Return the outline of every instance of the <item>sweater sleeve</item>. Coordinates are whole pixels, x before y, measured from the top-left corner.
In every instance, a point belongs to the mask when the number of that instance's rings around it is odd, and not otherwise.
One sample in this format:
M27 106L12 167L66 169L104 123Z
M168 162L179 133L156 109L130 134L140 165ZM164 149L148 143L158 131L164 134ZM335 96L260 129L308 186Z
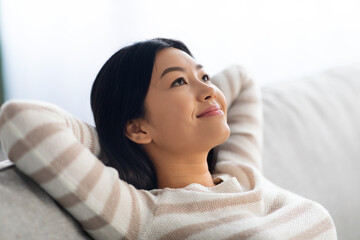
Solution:
M106 167L98 158L101 152L94 127L81 121L64 110L52 104L38 101L10 100L1 107L0 118L0 138L2 146L11 161L15 163L16 167L34 180L73 216L81 225L83 229L96 239L118 239L123 237L133 239L140 238L145 229L143 229L152 218L152 212L156 199L147 191L138 190L120 179L116 170L110 167Z
M227 102L227 121L230 128L230 135L227 141L220 145L216 148L218 160L215 170L216 173L225 173L242 179L246 174L243 172L246 167L251 167L261 171L262 167L261 157L262 159L263 129L263 119L262 106L261 91L252 78L250 78L240 66L234 66L215 76L214 77L214 83L225 95Z

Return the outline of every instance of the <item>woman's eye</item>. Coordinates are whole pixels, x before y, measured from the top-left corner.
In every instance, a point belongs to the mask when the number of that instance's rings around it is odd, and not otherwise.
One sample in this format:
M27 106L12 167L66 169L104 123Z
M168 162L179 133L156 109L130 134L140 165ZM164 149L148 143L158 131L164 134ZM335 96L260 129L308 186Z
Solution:
M178 86L185 84L187 83L185 82L184 78L180 78L176 79L172 84L171 87Z
M210 78L206 73L202 78L203 81L210 81Z

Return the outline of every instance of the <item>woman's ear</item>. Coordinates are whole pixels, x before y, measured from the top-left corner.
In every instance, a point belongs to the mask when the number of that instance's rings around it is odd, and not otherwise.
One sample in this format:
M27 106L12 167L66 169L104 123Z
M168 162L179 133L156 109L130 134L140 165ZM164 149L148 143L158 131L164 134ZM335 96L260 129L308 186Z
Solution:
M141 120L139 119L135 119L133 120L129 120L126 125L125 130L125 135L132 141L139 144L147 144L151 142L151 140L152 140L150 135L143 125Z

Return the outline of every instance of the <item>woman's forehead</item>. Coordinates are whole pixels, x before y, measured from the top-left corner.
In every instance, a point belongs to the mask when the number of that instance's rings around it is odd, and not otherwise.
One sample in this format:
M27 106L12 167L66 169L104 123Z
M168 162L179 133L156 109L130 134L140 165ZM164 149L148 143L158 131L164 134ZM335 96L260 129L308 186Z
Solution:
M155 59L153 72L155 76L160 77L166 69L171 68L177 67L184 68L190 68L188 67L196 68L198 64L196 62L192 57L185 52L175 48L165 48L167 49L163 49L158 52Z

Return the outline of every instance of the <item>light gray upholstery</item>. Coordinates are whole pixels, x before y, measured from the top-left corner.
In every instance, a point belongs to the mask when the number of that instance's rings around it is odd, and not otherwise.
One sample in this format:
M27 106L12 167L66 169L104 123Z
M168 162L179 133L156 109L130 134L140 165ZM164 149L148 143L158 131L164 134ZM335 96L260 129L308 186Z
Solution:
M296 81L277 84L262 88L264 120L264 149L263 153L264 173L266 177L279 186L318 202L324 206L330 213L334 220L339 239L360 239L360 230L359 226L360 220L360 69L353 66L328 71L314 77L310 77Z
M0 240L24 239L29 240L49 239L56 240L66 240L91 239L86 233L82 231L76 222L50 198L50 196L41 189L37 184L17 170L15 167L10 167L0 171Z

